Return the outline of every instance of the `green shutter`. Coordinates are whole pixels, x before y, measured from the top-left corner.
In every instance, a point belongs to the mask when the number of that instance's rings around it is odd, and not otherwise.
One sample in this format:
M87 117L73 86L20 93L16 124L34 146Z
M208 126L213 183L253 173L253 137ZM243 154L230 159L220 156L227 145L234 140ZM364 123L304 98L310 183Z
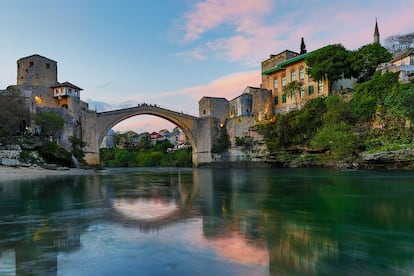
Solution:
M284 93L282 96L282 103L286 103L286 96Z
M278 97L279 96L275 96L274 101L274 105L278 105L279 102Z
M309 88L309 95L312 95L314 91L314 89L313 85L310 85Z

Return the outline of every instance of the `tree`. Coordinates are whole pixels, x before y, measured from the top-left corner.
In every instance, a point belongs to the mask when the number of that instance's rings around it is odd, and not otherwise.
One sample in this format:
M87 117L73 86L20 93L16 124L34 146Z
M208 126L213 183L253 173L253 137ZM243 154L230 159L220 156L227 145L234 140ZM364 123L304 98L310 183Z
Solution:
M357 148L359 144L359 140L357 136L352 132L350 125L344 122L341 122L336 124L330 123L325 124L317 133L312 140L311 145L317 148L330 149L333 154L340 160L345 159L353 154Z
M372 120L378 105L384 105L384 100L387 94L391 93L392 90L395 85L398 85L398 73L388 72L381 74L380 72L376 72L372 80L362 83L358 84L355 88L353 94L352 100L350 102L350 112L354 117L355 121L368 121Z
M213 145L211 151L213 153L222 153L226 151L230 148L231 144L229 136L226 130L226 129L225 125L221 125L219 130L219 134L216 141Z
M369 80L372 78L379 64L389 61L392 57L392 55L387 49L383 47L378 43L371 44L365 45L360 48L352 53L351 58L352 70L359 74L359 81L362 82Z
M317 81L328 80L329 92L331 92L332 86L334 82L342 78L346 78L355 77L355 73L352 69L350 59L350 53L345 47L340 44L333 45L329 45L318 50L309 55L306 59L306 63L308 68L307 72L310 77Z
M70 135L69 140L72 144L72 152L73 154L77 159L82 161L85 155L83 149L87 144L86 142L82 141L83 140L75 136L71 136Z
M297 81L293 81L289 83L288 83L285 88L283 94L290 97L290 98L294 98L295 102L296 108L298 108L298 93L299 95L303 86L303 85L301 82Z
M414 48L414 32L410 33L401 35L399 34L388 37L385 40L385 47L391 52L396 52L409 49Z
M60 116L49 112L43 112L35 116L35 121L37 125L41 127L41 130L44 135L51 136L57 136L58 133L63 130L64 123L64 119Z
M25 97L23 97L20 91L12 88L9 89L0 94L0 135L0 143L3 143L7 144L11 142L11 137L17 133L25 132L28 125L30 121L30 114L29 110L25 105Z

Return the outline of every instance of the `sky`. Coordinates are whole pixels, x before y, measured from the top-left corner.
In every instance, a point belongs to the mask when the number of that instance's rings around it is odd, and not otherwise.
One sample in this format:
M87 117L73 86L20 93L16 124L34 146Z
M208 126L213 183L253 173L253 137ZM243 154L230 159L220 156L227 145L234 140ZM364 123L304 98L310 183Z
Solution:
M247 86L259 87L261 82L261 62L270 56L288 49L299 52L301 36L304 40L308 52L330 44L340 43L350 50L354 50L373 41L374 24L377 19L382 42L391 35L414 32L413 0L234 0L121 0L117 1L87 0L21 0L17 1L0 1L0 89L16 84L17 70L16 60L36 53L58 62L58 82L68 81L82 88L81 99L89 103L90 109L102 111L134 106L140 103L156 104L169 109L198 116L198 102L203 96L224 97L230 100L240 95ZM113 128L118 131L158 131L164 128L171 130L175 125L157 117L141 115L126 120Z

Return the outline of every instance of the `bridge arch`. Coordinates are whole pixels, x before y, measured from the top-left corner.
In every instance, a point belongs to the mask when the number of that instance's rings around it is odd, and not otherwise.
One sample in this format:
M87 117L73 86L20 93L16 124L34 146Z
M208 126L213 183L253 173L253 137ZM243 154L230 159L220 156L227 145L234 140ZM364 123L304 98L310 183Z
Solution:
M146 104L135 107L103 112L97 113L97 126L96 134L97 146L99 147L110 129L117 124L129 118L139 115L151 115L165 119L178 126L184 132L192 147L193 153L197 152L197 136L198 122L197 117L186 114L173 111L153 105L144 105ZM193 162L195 161L193 157Z

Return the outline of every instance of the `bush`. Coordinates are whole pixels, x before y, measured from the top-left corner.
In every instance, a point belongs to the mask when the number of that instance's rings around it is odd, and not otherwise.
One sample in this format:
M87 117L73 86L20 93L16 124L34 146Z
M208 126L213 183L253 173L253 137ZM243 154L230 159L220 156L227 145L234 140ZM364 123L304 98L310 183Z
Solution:
M326 111L325 98L316 98L318 99L309 100L301 110L296 110L284 115L278 115L276 123L271 123L259 125L259 131L264 137L266 141L267 147L270 151L277 151L281 149L286 148L292 145L307 145L311 139L316 133L323 123L323 115Z
M48 163L52 163L59 164L61 165L70 167L72 163L72 158L71 160L72 155L71 153L60 147L54 142L47 141L45 140L39 150L39 153L42 158Z
M211 151L213 153L222 153L226 151L230 148L231 144L230 139L225 126L219 128L219 135L216 141L213 145Z
M358 147L359 145L359 139L351 130L351 126L344 122L337 124L327 124L321 129L318 132L313 139L311 143L313 147L323 149L330 149L333 154L339 159L344 159L353 155Z
M372 80L357 85L354 91L353 97L350 103L350 111L353 116L354 120L359 122L372 120L378 105L383 105L386 97L393 89L393 87L399 84L398 79L398 73L389 72L382 74L380 72L376 72Z

